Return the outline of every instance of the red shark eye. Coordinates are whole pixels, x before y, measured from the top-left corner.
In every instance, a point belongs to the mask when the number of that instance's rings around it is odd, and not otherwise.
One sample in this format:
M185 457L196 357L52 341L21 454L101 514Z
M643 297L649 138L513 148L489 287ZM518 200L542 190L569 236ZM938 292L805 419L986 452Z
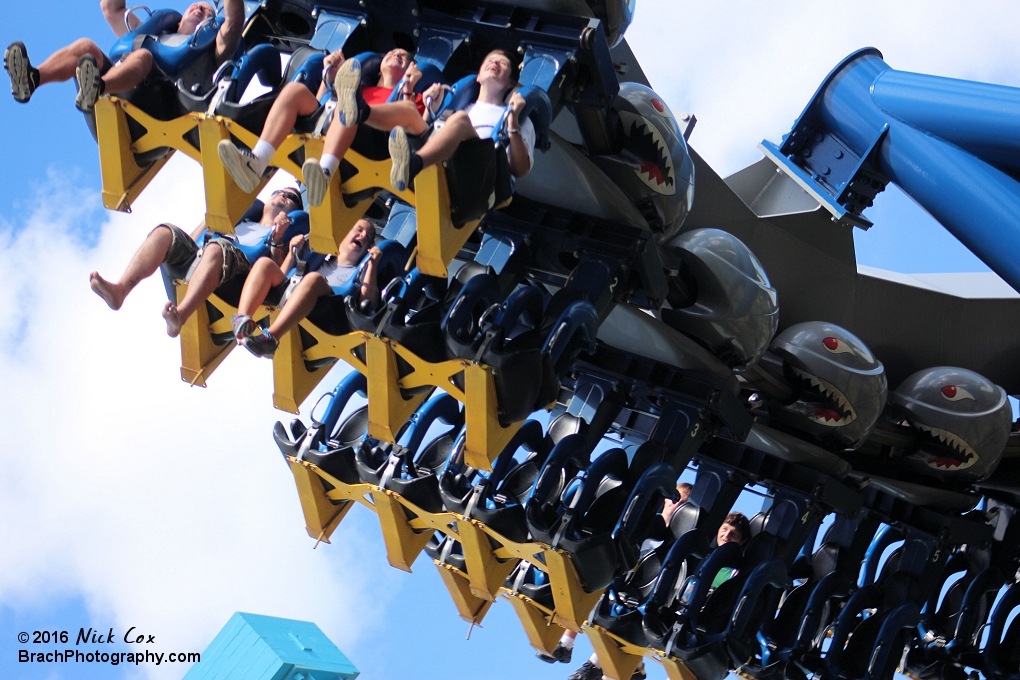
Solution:
M950 401L958 401L966 399L971 400L975 400L974 395L964 388L953 385L946 385L941 388L941 392L944 398Z
M653 98L651 101L652 106L660 113L663 113L665 109L664 105L659 99Z
M823 345L830 353L837 354L848 353L855 354L854 349L846 343L835 337L827 337L822 340Z

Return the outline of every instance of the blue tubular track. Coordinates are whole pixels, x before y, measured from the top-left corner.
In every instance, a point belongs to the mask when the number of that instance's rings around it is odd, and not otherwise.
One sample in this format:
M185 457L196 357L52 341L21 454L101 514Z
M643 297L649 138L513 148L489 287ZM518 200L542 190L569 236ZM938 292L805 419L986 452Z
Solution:
M1020 263L1015 256L1020 244L1020 89L897 71L888 66L877 49L865 48L849 56L830 73L779 147L764 141L764 150L815 193L836 216L868 226L859 215L889 180L898 185L1007 282L1020 292Z

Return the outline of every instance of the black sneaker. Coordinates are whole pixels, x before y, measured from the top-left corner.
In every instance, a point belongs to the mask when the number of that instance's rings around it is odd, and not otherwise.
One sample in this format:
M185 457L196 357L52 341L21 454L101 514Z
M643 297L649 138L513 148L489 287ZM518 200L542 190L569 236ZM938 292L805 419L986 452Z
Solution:
M28 57L25 45L21 41L13 42L4 52L4 66L11 80L12 95L17 102L27 103L38 86L39 74L38 70L32 67Z
M558 662L567 663L571 662L572 652L572 648L568 648L558 643L556 647L551 654L540 651L535 655L541 660L548 663L554 663Z
M352 127L359 124L363 118L367 118L368 107L362 95L361 88L361 64L358 59L353 58L345 61L338 70L334 80L334 87L337 98L337 108L338 122L347 127Z
M242 344L253 354L258 357L272 358L280 343L269 333L268 329L261 329L261 332L247 336L242 339Z
M581 667L568 677L568 680L602 680L603 676L603 672L601 668L590 661L586 661Z
M84 113L92 113L99 97L102 93L103 86L99 66L93 54L88 53L79 58L75 76L78 92L74 106Z
M302 174L307 190L307 199L310 206L317 207L321 205L326 195L332 174L326 171L320 164L319 159L313 158L309 158L304 163L302 167Z

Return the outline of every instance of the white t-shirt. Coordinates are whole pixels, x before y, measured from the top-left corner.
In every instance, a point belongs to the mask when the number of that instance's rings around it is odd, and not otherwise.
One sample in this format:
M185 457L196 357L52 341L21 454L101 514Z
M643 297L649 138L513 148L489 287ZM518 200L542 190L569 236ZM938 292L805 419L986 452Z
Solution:
M507 106L479 102L475 102L465 109L477 133L480 138L490 138L494 130ZM527 148L530 162L533 166L534 158L534 150L536 138L534 127L529 117L525 118L521 125L521 136ZM435 126L438 130L444 121L437 121ZM508 144L507 149L508 159L510 154L510 148Z
M273 228L261 225L260 223L246 220L241 222L235 226L234 240L240 245L248 247L262 245L267 235Z
M316 271L325 278L328 284L332 287L338 287L348 282L354 274L357 268L355 265L341 265L335 259L331 258L325 261Z

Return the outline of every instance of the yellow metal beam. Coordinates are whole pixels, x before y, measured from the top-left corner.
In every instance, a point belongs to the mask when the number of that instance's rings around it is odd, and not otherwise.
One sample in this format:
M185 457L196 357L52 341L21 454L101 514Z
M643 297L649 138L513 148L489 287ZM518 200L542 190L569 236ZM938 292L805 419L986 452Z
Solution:
M603 588L591 593L584 591L570 556L565 551L549 549L543 552L544 562L552 589L555 606L556 622L565 627L580 632L587 617L605 589Z
M597 655L605 677L611 680L629 680L643 660L643 654L634 654L624 650L618 640L601 627L585 625L584 629ZM642 652L644 648L640 648Z
M528 598L520 594L507 593L508 598L517 614L531 645L535 648L548 654L552 653L564 631L563 627L554 623L553 614Z
M332 501L327 497L321 478L313 471L315 467L288 456L288 462L295 480L305 520L307 534L318 541L329 543L329 538L340 522L354 505L352 501Z
M228 313L224 318L218 320L216 324L211 324L207 304L200 304L196 310L182 326L180 334L181 350L181 379L192 385L203 387L207 386L206 380L237 344L232 340L218 345L213 339L213 333L223 332L222 324L226 321L226 330L230 330L230 306L213 294L208 300L221 309L226 306ZM177 300L182 300L187 288L186 284L179 284L177 288Z
M476 625L481 623L492 604L492 601L477 597L473 593L466 576L451 566L435 562L441 578L446 586L456 607L459 616L470 623Z
M464 369L466 434L464 455L466 464L471 467L484 470L491 469L491 464L502 451L521 427L524 421L513 423L507 427L500 426L499 411L495 388L495 369L473 363Z
M447 265L455 258L481 220L475 220L459 227L455 226L452 221L449 191L447 183L445 169L437 165L423 169L415 179L415 199L418 239L417 267L424 274L446 278L448 274Z
M131 204L165 164L173 152L143 167L137 164L130 133L126 108L127 103L115 98L103 97L97 101L95 108L95 118L100 160L103 205L108 209L129 213Z
M221 140L230 139L231 133L245 144L253 148L259 137L238 124L220 116L210 117L202 116L198 123L199 131L201 162L203 170L206 204L206 226L217 233L234 234L234 227L248 209L274 172L275 168L263 179L252 193L245 192L238 186L219 159L217 147Z
M301 404L329 371L335 362L330 363L319 368L309 371L303 356L303 351L299 329L295 328L279 338L279 345L273 357L274 392L273 401L275 408L295 414L299 413Z
M470 590L475 597L492 602L505 580L519 561L514 559L500 560L496 558L490 538L480 527L480 523L470 520L461 519L456 522L458 535L463 549Z
M657 660L665 669L669 680L698 680L697 676L680 660L675 658L658 656Z
M410 526L407 512L394 493L384 490L373 489L372 496L379 519L387 552L388 561L393 567L409 572L413 563L430 539L433 532L429 530L417 532Z

